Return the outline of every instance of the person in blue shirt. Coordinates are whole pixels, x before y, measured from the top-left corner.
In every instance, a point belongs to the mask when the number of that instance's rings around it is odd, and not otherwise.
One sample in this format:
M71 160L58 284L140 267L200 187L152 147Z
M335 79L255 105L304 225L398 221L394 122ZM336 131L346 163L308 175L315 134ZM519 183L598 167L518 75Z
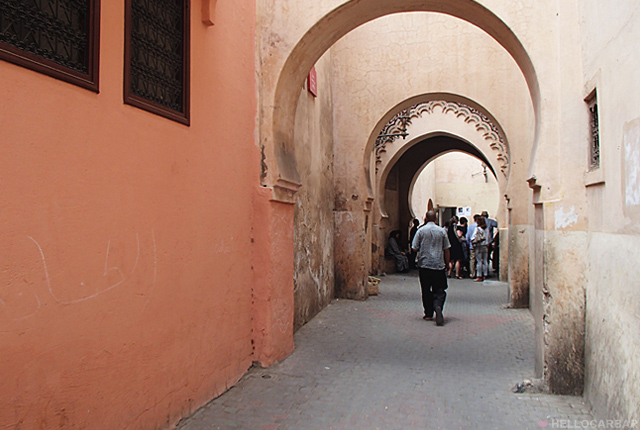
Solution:
M495 257L494 252L494 239L498 229L498 224L496 220L489 218L489 215L487 211L483 211L482 215L485 219L487 227L488 241L488 259L492 261Z
M476 277L476 252L475 245L471 241L474 233L477 227L477 222L480 215L476 214L473 216L474 222L469 225L467 231L466 235L466 239L469 250L469 260L470 278L473 279Z

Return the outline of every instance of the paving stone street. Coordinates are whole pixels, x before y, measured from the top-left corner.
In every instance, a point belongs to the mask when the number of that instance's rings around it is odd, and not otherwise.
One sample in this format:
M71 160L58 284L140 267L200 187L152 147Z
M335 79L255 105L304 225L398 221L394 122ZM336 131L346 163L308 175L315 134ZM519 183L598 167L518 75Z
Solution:
M443 327L436 327L435 322L423 320L418 277L415 271L405 275L389 275L382 278L379 295L363 301L336 300L295 334L296 351L283 361L269 368L252 368L234 387L180 423L179 430L241 429L262 430L302 430L483 429L526 429L557 428L564 423L571 425L593 419L582 398L534 393L513 394L512 388L523 380L534 378L534 325L529 309L506 309L508 301L507 284L494 281L478 282L450 279Z

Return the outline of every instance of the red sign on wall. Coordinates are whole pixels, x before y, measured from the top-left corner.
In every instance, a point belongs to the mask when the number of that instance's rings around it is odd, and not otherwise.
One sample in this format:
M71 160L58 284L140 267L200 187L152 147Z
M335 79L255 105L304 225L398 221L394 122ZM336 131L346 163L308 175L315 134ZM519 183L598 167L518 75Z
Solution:
M309 92L315 97L317 97L317 76L315 66L310 70L307 80L307 87Z

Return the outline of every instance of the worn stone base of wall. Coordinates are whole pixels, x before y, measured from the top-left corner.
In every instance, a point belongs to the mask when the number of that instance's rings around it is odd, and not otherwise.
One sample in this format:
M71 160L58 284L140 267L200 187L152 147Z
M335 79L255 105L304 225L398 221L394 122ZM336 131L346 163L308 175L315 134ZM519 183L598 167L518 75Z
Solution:
M508 257L508 272L507 276L509 285L510 297L510 306L514 308L525 308L529 307L529 297L530 293L529 278L529 242L530 226L526 225L513 225L507 230L501 230L501 236L510 239L501 241L501 261L504 261L502 254L505 250Z
M585 271L586 263L587 233L580 232L544 231L542 255L543 259L543 273L533 273L543 282L536 282L532 293L537 296L536 302L541 304L542 312L534 312L536 323L536 336L542 347L542 369L545 382L550 392L558 394L582 395L584 381L585 286L586 282Z
M366 279L368 275L366 268L366 253L368 252L364 226L365 218L362 211L334 211L335 238L335 297L360 300L366 299L367 295L366 288Z
M586 328L586 373L585 396L593 406L595 415L602 419L623 419L640 421L640 283L637 264L640 253L640 243L637 236L601 233L594 233L590 236L588 256L590 263L586 293L587 297Z

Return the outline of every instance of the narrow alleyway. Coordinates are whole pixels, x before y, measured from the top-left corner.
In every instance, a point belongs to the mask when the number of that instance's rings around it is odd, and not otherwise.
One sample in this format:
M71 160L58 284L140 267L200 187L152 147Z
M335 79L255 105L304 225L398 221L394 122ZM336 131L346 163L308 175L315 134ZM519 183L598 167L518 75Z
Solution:
M267 369L253 368L237 385L181 423L179 430L230 429L272 430L289 429L301 430L340 429L348 430L473 429L524 429L557 428L564 424L592 419L581 398L528 393L516 395L510 390L518 383L534 375L534 325L529 311L504 308L508 301L506 284L497 282L475 283L469 280L450 280L444 327L437 327L433 321L423 321L417 273L406 275L391 275L383 278L379 295L364 302L337 300L295 335L296 351L284 361Z

